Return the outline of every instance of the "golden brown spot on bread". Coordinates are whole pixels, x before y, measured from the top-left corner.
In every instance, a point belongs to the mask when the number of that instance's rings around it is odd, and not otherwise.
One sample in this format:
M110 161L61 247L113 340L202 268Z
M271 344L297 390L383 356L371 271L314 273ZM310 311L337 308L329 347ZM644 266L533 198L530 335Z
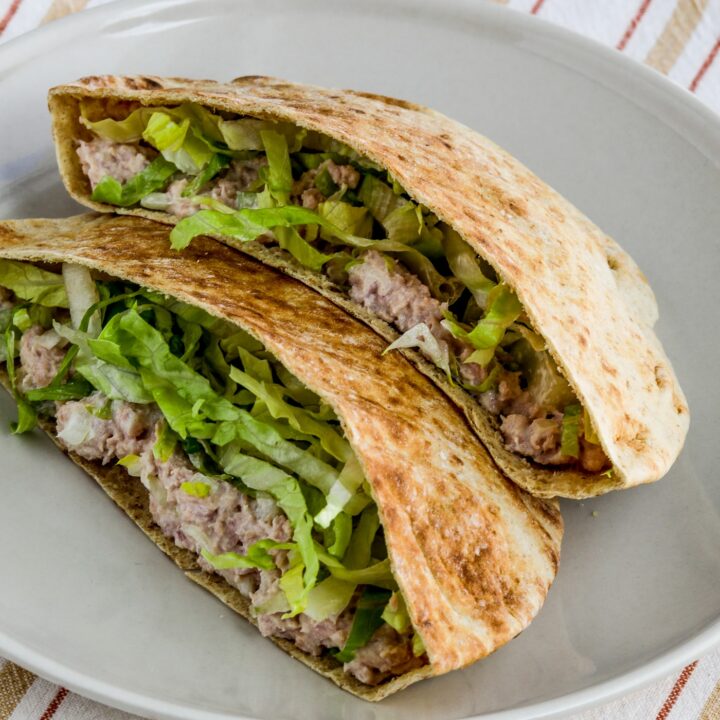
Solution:
M604 360L601 361L601 365L602 369L609 375L614 376L618 375L616 369L607 362Z
M354 95L378 101L386 105L397 107L409 110L416 110L421 109L418 105L401 99L393 98L374 93L358 91L349 91Z
M655 381L658 388L662 389L666 387L670 384L670 379L669 374L665 368L661 366L657 365L654 369Z

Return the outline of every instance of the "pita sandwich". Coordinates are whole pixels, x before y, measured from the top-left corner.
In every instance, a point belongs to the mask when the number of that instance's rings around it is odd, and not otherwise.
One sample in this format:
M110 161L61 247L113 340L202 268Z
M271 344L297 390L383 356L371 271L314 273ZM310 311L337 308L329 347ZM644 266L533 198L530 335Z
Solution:
M3 333L4 380L19 404L16 432L29 431L37 421L188 576L249 620L285 651L357 696L374 701L423 678L461 668L485 656L521 632L539 611L557 570L563 525L557 503L528 496L500 473L452 402L398 353L383 354L384 341L369 328L299 282L207 238L199 238L182 254L169 249L167 227L141 218L106 216L0 222L0 317Z
M667 472L682 448L689 423L688 407L671 366L653 332L658 307L645 278L629 256L576 209L511 156L480 135L432 110L399 100L364 93L330 90L269 78L247 77L225 84L178 78L94 76L51 90L49 98L60 169L69 192L93 210L125 212L173 224L172 247L181 251L198 235L213 236L305 282L365 322L443 388L462 409L497 463L518 485L539 496L585 497L657 480Z

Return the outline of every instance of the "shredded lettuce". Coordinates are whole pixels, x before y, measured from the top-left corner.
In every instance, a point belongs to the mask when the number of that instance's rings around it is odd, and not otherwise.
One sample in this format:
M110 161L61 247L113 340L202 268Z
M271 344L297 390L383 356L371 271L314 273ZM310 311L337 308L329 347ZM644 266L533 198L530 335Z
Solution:
M324 134L313 131L308 131L304 139L303 146L308 149L321 151L326 154L328 154L335 159L339 158L346 162L350 162L364 169L368 169L380 171L381 167L376 163L359 154L347 145Z
M327 167L324 167L319 170L314 179L314 185L325 197L329 197L335 194L340 188L333 180Z
M170 459L179 442L199 472L179 486L182 492L199 499L209 496L221 481L229 481L250 494L268 494L288 518L293 530L293 542L279 543L266 538L247 549L245 556L234 552L216 554L203 542L202 557L216 569L250 568L275 569L274 550L287 550L290 567L280 578L281 597L268 599L267 607L291 617L305 611L318 621L336 615L349 606L358 586L371 586L388 596L397 589L381 536L377 538L380 521L361 467L330 408L286 370L251 336L207 314L149 291L127 291L99 282L99 295L89 286L74 301L75 326L54 322L58 342L70 341L70 348L52 384L18 397L21 432L35 425L34 401L78 399L98 390L109 398L103 408L88 404L74 427L66 428L69 444L80 442L92 431L93 416L107 417L114 399L157 404L164 417L156 426L153 454L160 463ZM3 321L7 351L14 354L19 331L10 314ZM139 475L141 459L134 454L119 461L132 474ZM34 306L17 308L18 323L27 324ZM103 325L99 332L89 327L94 318ZM69 382L65 379L72 366L76 373ZM9 370L14 388L14 368Z
M342 650L335 655L336 659L344 663L352 661L357 650L367 645L375 632L383 623L382 614L391 594L386 590L366 586L358 602L349 635Z
M341 236L346 235L368 238L372 231L372 218L365 207L356 207L346 202L338 200L326 200L318 205L317 212L319 216L327 221L330 225L326 225L320 235L329 239L338 235L339 230Z
M447 343L439 341L433 334L426 323L418 323L392 343L386 348L383 354L392 350L408 348L419 348L425 356L429 359L439 368L445 372L449 382L453 383L453 369L450 363L454 364L454 356L451 356Z
M74 361L74 367L91 385L111 399L123 400L136 403L149 403L153 399L145 389L138 371L130 362L124 359L118 350L109 354L114 362L107 362L95 355L95 351L104 346L101 342L94 342L91 350L90 343L94 341L88 334L56 322L54 328L57 333L71 342L79 351ZM116 350L111 346L111 350Z
M366 567L370 563L372 546L374 540L380 526L377 507L376 505L371 505L364 510L354 531L344 558L344 562L347 567L351 569Z
M218 570L224 570L242 568L255 568L269 570L275 569L275 562L267 550L279 547L277 543L270 539L265 539L256 542L250 546L244 556L234 552L228 552L216 555L212 554L207 549L202 549L201 554L212 567Z
M446 225L442 227L443 233L443 245L448 264L455 277L459 279L472 294L480 308L484 309L488 303L488 295L497 284L486 277L481 268L476 254L454 229Z
M411 625L410 619L404 599L400 592L394 592L390 598L382 614L382 619L400 634L407 632Z
M225 142L219 127L220 117L201 106L196 104L185 104L175 107L142 107L135 110L123 119L118 120L107 118L92 122L88 118L88 106L81 103L81 123L96 135L117 143L129 143L136 142L143 138L144 133L153 115L160 114L168 116L176 123L181 123L186 120L190 122L193 132L203 139L210 145Z
M332 521L329 530L332 536L332 541L325 541L325 544L330 554L339 559L343 559L352 535L352 517L348 514L344 512L339 512Z
M11 423L11 430L13 434L22 434L31 430L36 426L37 420L37 415L35 410L31 404L25 399L17 387L15 369L15 363L11 361L6 363L6 368L11 392L16 402L18 410L18 419L16 423ZM5 340L6 354L8 358L14 358L16 353L15 345L16 341L16 336L12 315L8 325L5 334ZM21 308L17 308L13 314L14 315Z
M161 462L167 462L173 454L177 445L178 439L177 435L171 430L167 422L163 420L156 425L156 431L157 435L156 440L153 446L153 454L155 458Z
M218 127L228 148L235 151L262 151L266 148L262 132L272 132L283 137L290 152L295 152L300 149L306 132L289 122L278 122L249 118L243 118L236 120L227 120L219 119Z
M497 347L502 340L507 329L520 315L522 308L515 294L505 284L499 284L488 294L488 309L485 315L469 333L457 323L448 312L443 324L454 336L470 343L476 350L464 361L468 363L477 363L483 366L487 366L493 358Z
M392 189L381 180L370 174L366 174L359 189L358 196L363 205L367 208L373 217L379 222L383 223L390 213L399 208L406 202L401 198L395 194Z
M232 444L225 448L219 460L224 471L233 476L240 478L244 485L254 490L266 492L274 498L288 517L293 527L293 538L297 544L304 567L302 576L303 590L292 599L288 597L292 613L297 614L303 611L307 600L307 595L316 582L319 568L319 559L312 535L312 519L308 511L306 502L297 480L266 462L244 454L236 444Z
M143 139L158 150L166 161L173 163L180 171L186 174L195 175L201 172L208 164L214 155L213 150L202 139L192 132L190 120L187 118L178 123L173 120L171 116L166 113L158 111L153 113L150 117L143 133Z
M317 272L321 270L324 265L332 259L335 255L323 253L318 250L302 237L299 234L294 228L282 227L277 227L274 231L276 237L281 248L288 251L301 265Z
M417 242L420 238L423 226L421 210L419 206L411 202L407 202L395 209L386 216L382 222L387 234L388 239L397 242L408 245L412 245Z
M583 433L585 440L589 443L598 445L600 441L589 414L586 409L583 409Z
M190 481L184 482L180 485L182 491L191 496L198 498L202 498L206 497L211 493L212 489L208 483L200 481Z
M348 582L329 576L318 584L309 592L305 612L312 619L319 622L339 614L348 606L357 586L355 583Z
M272 382L271 378L260 379L240 370L234 366L230 366L229 376L232 380L250 391L257 397L264 401L271 416L276 419L287 419L291 427L305 434L318 438L323 448L336 459L345 462L354 456L348 442L332 427L326 422L319 421L312 417L305 409L297 407L286 402L283 397L284 388ZM243 358L244 365L249 369L249 352Z
M326 494L326 504L322 511L315 516L315 521L321 528L327 528L340 512L348 509L349 504L357 494L365 480L363 472L357 457L349 451L349 456L346 463L337 479Z
M81 377L77 377L65 383L57 386L50 386L28 390L25 394L25 399L30 402L55 401L64 402L62 401L77 400L86 397L94 391L93 387L88 381Z
M0 285L13 291L17 297L46 307L55 307L68 308L68 299L62 275L39 268L32 264L2 259L0 263Z
M88 269L80 265L64 263L62 267L62 276L68 298L71 319L74 327L79 328L88 309L100 301L96 285ZM89 318L87 330L90 335L95 336L100 332L100 314L96 312Z
M570 457L579 457L580 448L579 447L580 424L582 409L579 404L574 404L565 407L562 421L561 434L561 453Z
M286 227L316 223L318 216L313 212L304 208L293 206L272 208L245 208L236 212L222 212L215 210L204 210L180 221L172 231L170 238L173 249L184 250L194 237L205 234L215 234L226 235L245 242L254 240L267 231L277 227Z
M205 185L211 181L216 175L229 166L230 160L226 155L215 153L200 172L191 180L182 192L182 197L193 197L199 193Z
M273 130L261 130L260 134L266 154L268 164L267 185L273 198L281 205L288 205L293 183L291 165L288 147L285 136Z

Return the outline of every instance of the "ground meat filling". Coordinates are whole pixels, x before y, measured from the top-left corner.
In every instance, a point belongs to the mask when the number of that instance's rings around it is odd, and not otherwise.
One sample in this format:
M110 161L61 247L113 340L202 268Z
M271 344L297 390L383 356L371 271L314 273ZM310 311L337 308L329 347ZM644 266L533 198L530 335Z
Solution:
M108 175L123 183L127 181L146 168L149 163L150 152L136 144L126 144L116 143L100 137L95 137L91 141L78 141L77 153L81 163L82 169L89 179L93 190Z
M53 330L44 330L40 325L35 325L26 331L21 337L19 350L20 354L21 369L18 374L20 378L20 389L25 392L29 390L47 386L56 376L66 352L65 341Z
M258 613L258 624L263 635L287 638L308 654L319 655L326 649L344 646L352 623L355 599L341 614L319 622L304 614L283 620L282 612L262 613L263 604L277 598L280 591L278 581L288 565L286 550L272 551L279 569L242 569L216 570L199 554L203 548L213 554L232 552L244 555L253 543L267 537L282 543L292 539L292 525L271 497L249 497L228 482L215 480L196 471L183 451L177 451L165 462L158 460L153 452L161 417L159 410L152 405L139 405L109 400L99 392L82 400L57 403L56 418L58 436L68 448L85 458L106 464L134 454L139 458L127 468L133 474L138 475L149 492L151 514L163 533L181 547L197 553L199 563L206 571L218 573L250 600L252 608ZM415 657L412 651L412 634L401 635L388 626L382 626L367 646L358 650L353 661L344 665L347 671L364 683L375 684L425 663L427 659ZM208 486L208 494L201 498L185 491L182 484L199 482Z
M443 343L460 361L459 370L463 381L470 386L478 386L488 377L487 369L477 364L461 362L474 350L469 344L455 338L442 325L444 305L432 296L427 286L416 276L396 263L388 263L383 255L375 251L369 251L364 255L363 262L352 266L348 271L351 299L395 327L403 333L420 323L425 323L439 343ZM538 405L528 391L521 389L520 372L512 372L502 368L495 388L476 394L480 403L487 411L501 418L500 429L508 450L529 457L539 464L554 465L568 465L578 460L561 452L562 411ZM601 471L607 464L607 460L600 446L582 440L579 461L583 469L592 472Z

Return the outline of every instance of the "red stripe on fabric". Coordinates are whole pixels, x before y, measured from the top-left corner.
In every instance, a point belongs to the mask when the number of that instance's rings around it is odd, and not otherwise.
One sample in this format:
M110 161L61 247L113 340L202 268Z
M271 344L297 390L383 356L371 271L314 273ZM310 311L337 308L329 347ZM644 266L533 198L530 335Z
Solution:
M532 15L537 14L542 7L545 1L546 0L536 0L536 1L532 8L530 12Z
M616 46L617 50L624 50L627 44L632 37L652 1L653 0L643 0L638 10L632 19L623 36Z
M697 665L699 661L695 661L683 669L655 719L657 720L666 720Z
M0 35L2 34L9 24L21 4L22 0L13 0L12 4L7 11L5 15L0 21Z
M60 688L52 700L47 707L40 719L41 720L49 720L53 717L67 695L69 691L65 688Z
M720 37L718 40L693 79L688 89L694 93L702 79L720 51Z

